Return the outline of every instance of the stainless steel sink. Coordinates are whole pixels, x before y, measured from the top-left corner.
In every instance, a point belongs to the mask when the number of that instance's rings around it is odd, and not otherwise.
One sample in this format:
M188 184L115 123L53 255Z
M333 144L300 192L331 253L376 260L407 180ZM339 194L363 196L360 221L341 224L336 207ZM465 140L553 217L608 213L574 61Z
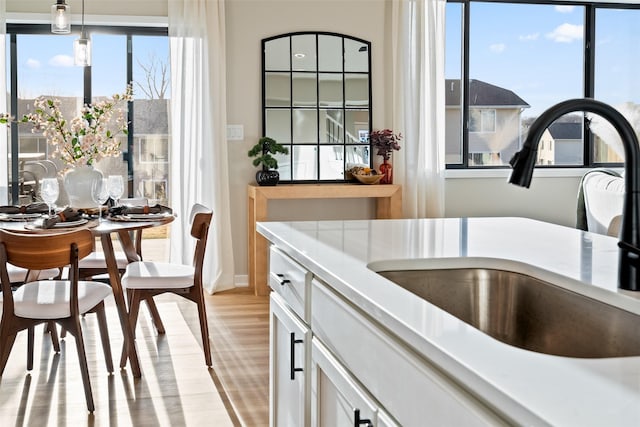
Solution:
M469 269L406 270L377 272L400 286L448 312L461 320L496 339L510 345L537 352L561 356L587 358L619 357L640 355L640 316L564 289L554 285L523 274L499 270L475 268Z

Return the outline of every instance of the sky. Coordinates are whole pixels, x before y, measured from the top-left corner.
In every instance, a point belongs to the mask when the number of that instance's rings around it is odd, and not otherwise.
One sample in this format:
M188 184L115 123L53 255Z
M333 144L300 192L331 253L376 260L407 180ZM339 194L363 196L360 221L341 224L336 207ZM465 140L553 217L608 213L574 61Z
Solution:
M583 96L583 34L584 8L575 6L507 4L495 3L473 3L471 7L470 52L470 78L477 79L511 90L532 106L523 115L536 116L552 105L563 100ZM640 68L640 10L619 10L607 9L598 11L596 33L596 98L613 105L629 101L640 103L640 88L637 77L630 72ZM447 6L447 23L446 78L460 78L460 36L461 4L450 2Z
M83 69L73 64L73 42L77 39L77 35L47 35L19 35L18 40L18 90L20 98L33 98L44 94L58 96L82 96ZM95 34L91 36L92 46L92 68L93 96L108 96L124 92L126 85L126 36L118 35ZM153 57L168 62L168 37L154 36L133 36L134 65L134 81L145 81L144 73L138 63L149 64ZM135 99L143 98L144 94L134 86Z

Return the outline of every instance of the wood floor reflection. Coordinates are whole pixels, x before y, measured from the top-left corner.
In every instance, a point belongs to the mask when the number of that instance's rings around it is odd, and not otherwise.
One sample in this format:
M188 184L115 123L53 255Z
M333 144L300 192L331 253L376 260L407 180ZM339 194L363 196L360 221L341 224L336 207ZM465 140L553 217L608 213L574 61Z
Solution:
M26 332L19 335L0 383L0 426L204 426L268 426L268 297L254 297L244 289L207 296L210 341L213 355L213 368L207 369L200 344L196 307L184 299L167 296L158 298L159 310L166 328L166 336L157 336L144 309L137 332L137 343L143 376L135 380L128 369L116 371L114 375L107 374L94 316L88 316L83 322L89 367L96 409L92 416L87 412L73 338L69 336L61 344L61 354L53 354L49 337L41 327L36 331L35 361L33 372L26 372ZM117 367L122 341L118 319L113 304L110 300L107 309L114 363Z

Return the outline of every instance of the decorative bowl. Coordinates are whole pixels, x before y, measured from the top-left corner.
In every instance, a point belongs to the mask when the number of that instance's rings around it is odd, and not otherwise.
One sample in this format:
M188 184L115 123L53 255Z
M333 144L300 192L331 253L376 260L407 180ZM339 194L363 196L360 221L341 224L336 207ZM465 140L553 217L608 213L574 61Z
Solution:
M360 183L365 184L378 184L381 179L383 175L379 174L373 175L365 175L355 174L353 175Z

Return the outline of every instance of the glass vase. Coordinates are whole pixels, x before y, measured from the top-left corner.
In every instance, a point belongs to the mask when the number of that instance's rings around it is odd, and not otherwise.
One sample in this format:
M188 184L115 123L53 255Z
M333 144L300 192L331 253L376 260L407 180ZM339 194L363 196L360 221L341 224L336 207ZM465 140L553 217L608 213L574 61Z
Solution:
M95 208L96 203L92 199L92 185L95 180L102 179L103 176L101 172L97 170L92 166L87 165L73 167L66 172L64 178L64 188L68 196L70 206L77 209L82 208Z

